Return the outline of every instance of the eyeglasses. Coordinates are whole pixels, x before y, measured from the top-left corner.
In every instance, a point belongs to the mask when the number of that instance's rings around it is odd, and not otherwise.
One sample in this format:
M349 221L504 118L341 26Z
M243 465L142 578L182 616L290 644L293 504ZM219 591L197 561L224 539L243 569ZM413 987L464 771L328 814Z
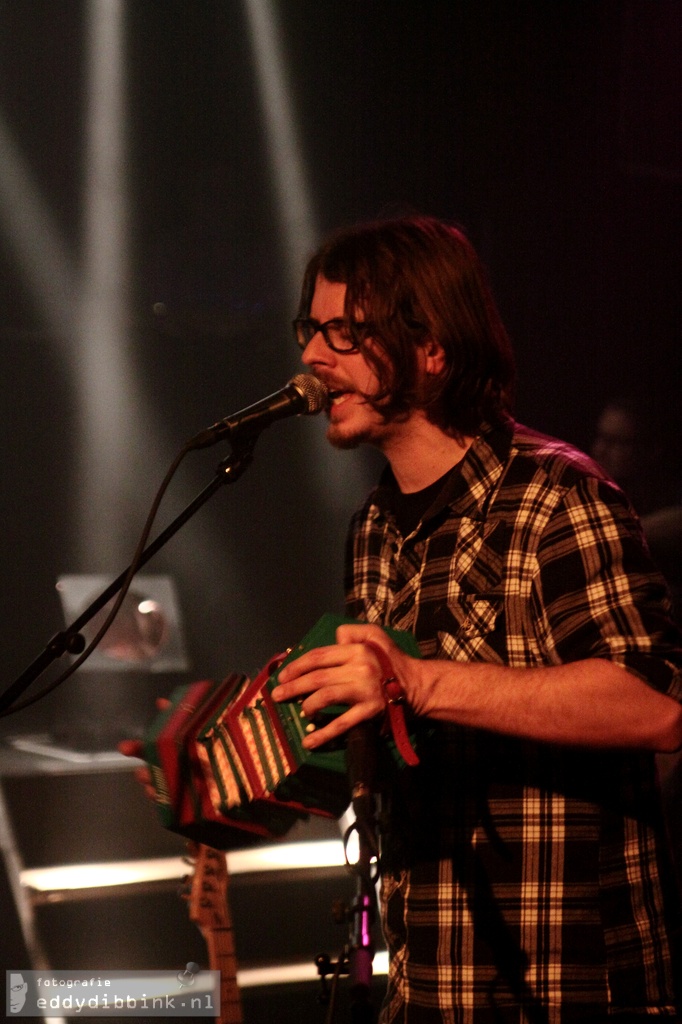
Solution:
M372 329L372 325L365 321L350 321L344 318L333 318L323 323L311 318L298 318L293 321L294 334L298 345L301 350L305 349L316 333L320 332L329 348L338 353L351 353L357 351Z

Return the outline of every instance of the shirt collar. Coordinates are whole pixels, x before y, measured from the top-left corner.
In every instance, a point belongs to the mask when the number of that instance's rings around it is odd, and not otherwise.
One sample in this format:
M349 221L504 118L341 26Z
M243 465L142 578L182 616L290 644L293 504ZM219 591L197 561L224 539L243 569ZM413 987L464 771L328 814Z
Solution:
M463 517L484 520L491 495L500 479L510 451L515 423L510 419L498 427L484 424L462 460L456 464L445 480L441 490L423 517L422 522L433 519L448 507L457 518ZM372 506L382 517L391 515L392 497L397 486L390 466L386 466L371 499Z

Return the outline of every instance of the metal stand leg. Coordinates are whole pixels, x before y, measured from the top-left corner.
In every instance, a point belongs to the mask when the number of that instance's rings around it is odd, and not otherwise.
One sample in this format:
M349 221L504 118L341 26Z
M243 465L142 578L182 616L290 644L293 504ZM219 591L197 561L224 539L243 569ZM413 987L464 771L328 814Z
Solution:
M23 862L18 849L1 781L0 782L0 846L24 942L30 960L31 970L49 970L50 966L44 949L37 932L33 905L30 897L21 881ZM42 1018L50 1024L67 1024L63 1017L46 1017ZM22 967L18 963L17 970Z

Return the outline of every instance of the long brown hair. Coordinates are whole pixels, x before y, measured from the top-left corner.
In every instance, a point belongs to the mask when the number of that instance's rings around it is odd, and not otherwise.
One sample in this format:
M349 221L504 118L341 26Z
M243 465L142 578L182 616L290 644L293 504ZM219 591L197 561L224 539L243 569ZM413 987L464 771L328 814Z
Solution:
M351 324L360 309L365 320L371 321L373 346L363 348L378 376L381 390L372 403L388 418L404 416L414 407L424 408L430 417L446 429L473 435L484 421L496 424L511 414L515 368L511 345L491 292L484 269L471 243L460 230L433 218L411 217L361 224L333 235L310 259L303 279L299 316L308 317L317 276L346 285L345 314ZM428 338L440 344L445 352L445 368L441 374L422 383L417 372L417 350Z

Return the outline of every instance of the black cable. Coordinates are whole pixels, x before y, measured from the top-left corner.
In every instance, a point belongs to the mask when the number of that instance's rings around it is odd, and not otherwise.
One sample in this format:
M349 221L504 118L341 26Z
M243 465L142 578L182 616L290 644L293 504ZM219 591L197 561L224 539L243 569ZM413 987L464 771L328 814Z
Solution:
M112 624L128 592L134 577L139 569L148 539L162 500L173 478L185 456L196 447L190 440L183 447L173 461L156 493L131 562L115 602L98 632L78 658L53 681L35 694L15 704L0 714L0 718L9 716L32 705L52 692L75 673L80 666L90 657Z

